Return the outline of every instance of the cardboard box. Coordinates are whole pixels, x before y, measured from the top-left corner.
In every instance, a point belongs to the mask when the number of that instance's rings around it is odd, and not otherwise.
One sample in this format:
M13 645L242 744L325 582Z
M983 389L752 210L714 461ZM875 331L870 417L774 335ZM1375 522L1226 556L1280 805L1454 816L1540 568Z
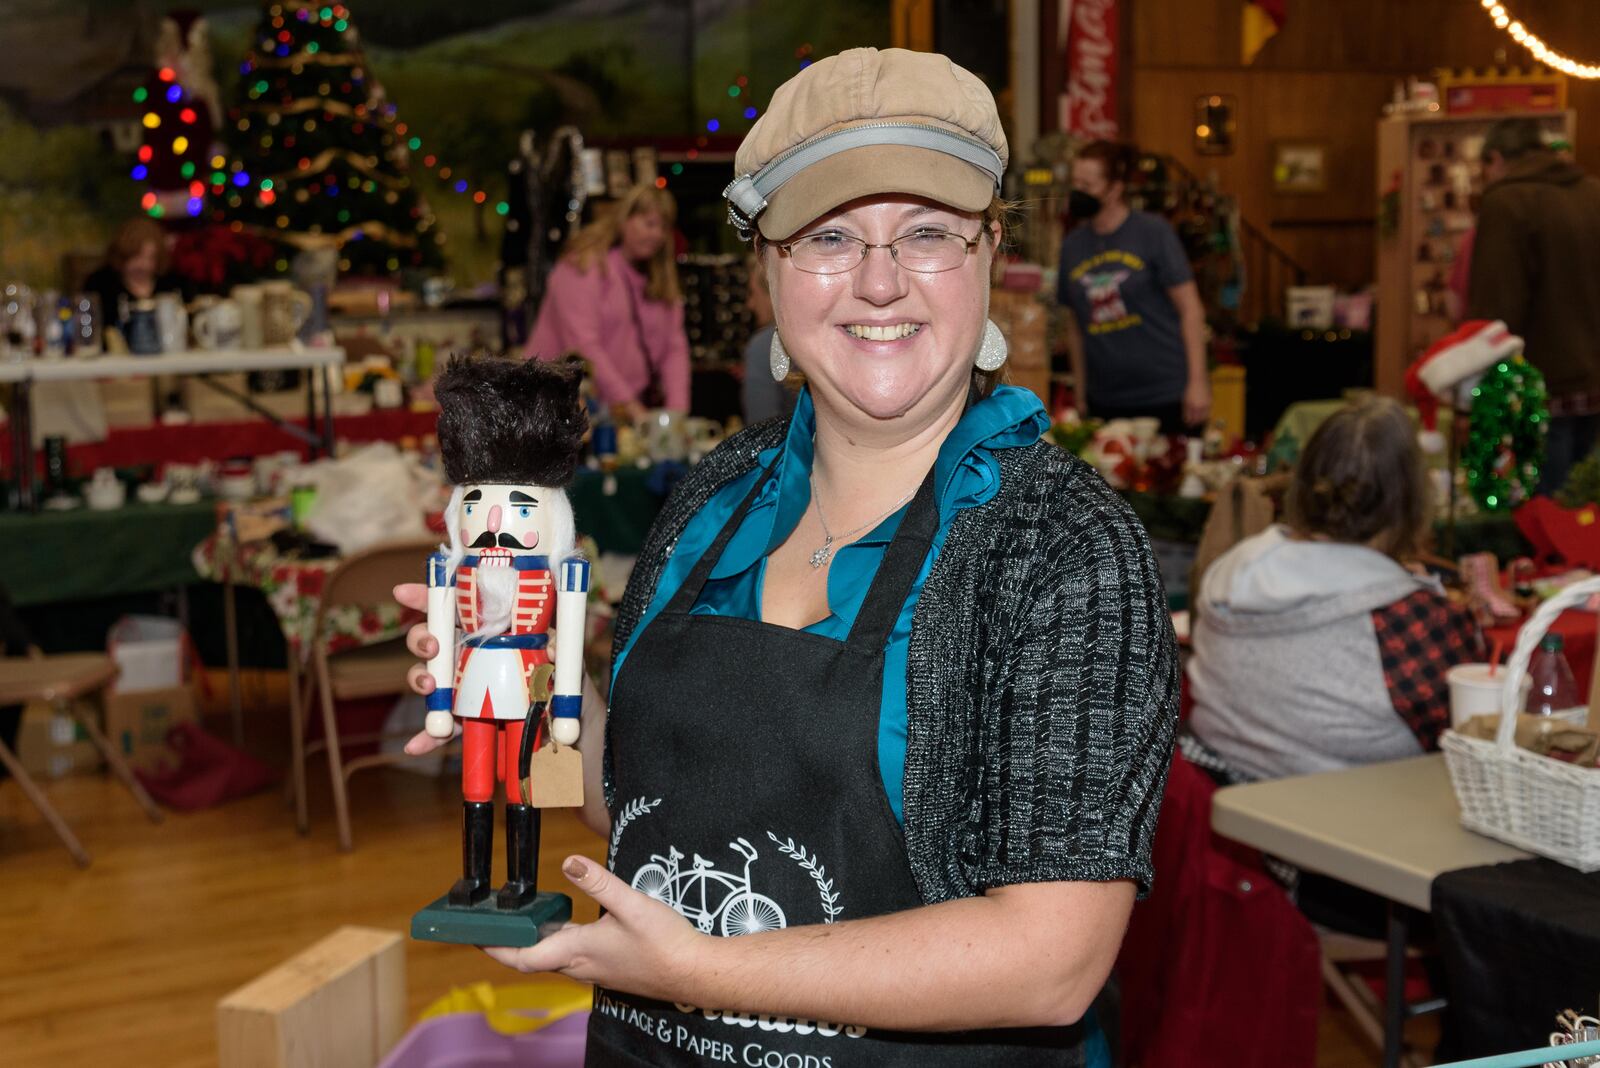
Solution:
M178 723L194 721L197 716L194 695L188 687L178 687L127 693L107 693L105 708L105 731L110 741L135 769L152 772L167 770L176 764L176 756L165 742L169 730Z
M108 652L118 667L118 676L111 689L117 693L163 690L182 686L185 680L184 662L185 636L179 620L159 616L129 615L119 620L108 633Z
M77 773L99 771L104 760L80 725L69 715L58 712L48 705L35 703L25 707L19 728L16 747L18 760L30 775L43 779L56 779Z
M231 993L217 1004L219 1068L372 1068L401 1040L405 1029L405 943L398 932L346 925L285 963Z

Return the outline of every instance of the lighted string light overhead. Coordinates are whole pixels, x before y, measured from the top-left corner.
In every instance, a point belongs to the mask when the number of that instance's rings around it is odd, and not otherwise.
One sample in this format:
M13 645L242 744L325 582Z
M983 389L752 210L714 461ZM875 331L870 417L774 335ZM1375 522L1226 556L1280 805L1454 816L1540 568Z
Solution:
M1481 0L1481 5L1489 15L1497 27L1503 30L1542 64L1569 76L1584 79L1600 79L1600 65L1581 63L1552 49L1520 21L1513 17L1499 0Z

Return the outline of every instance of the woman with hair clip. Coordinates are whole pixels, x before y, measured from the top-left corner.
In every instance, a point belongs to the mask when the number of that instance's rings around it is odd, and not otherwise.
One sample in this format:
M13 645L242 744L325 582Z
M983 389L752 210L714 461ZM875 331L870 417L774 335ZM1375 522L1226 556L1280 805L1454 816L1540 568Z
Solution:
M1482 659L1482 638L1466 610L1450 602L1439 582L1414 565L1432 528L1431 492L1412 420L1395 400L1371 396L1340 409L1315 430L1296 466L1283 522L1235 545L1204 572L1187 671L1195 706L1181 745L1185 755L1225 782L1278 778L1404 758L1435 750L1450 718L1446 671L1458 663ZM1306 892L1299 901L1312 920L1351 931L1349 920L1316 914L1316 893ZM1382 935L1382 902L1375 902L1360 933Z
M1133 147L1099 140L1080 151L1073 162L1069 214L1076 224L1063 241L1058 274L1058 300L1074 314L1067 333L1079 414L1101 418L1156 417L1164 434L1177 434L1204 424L1210 415L1211 399L1205 344L1205 315L1188 259L1171 225L1159 216L1131 209L1126 200L1128 182L1138 158Z
M1170 756L1178 687L1176 648L1159 573L1140 523L1090 467L1051 444L1040 399L999 381L1008 346L988 312L1008 147L992 94L977 77L938 54L861 48L817 60L779 89L740 147L727 193L730 221L754 245L776 312L767 372L805 376L792 416L759 423L728 439L680 481L643 546L617 614L609 704L591 692L583 703L584 821L606 840L607 864L570 855L562 871L605 911L598 922L564 928L531 948L488 951L522 971L554 971L598 985L586 1052L589 1066L702 1065L1067 1068L1111 1063L1090 1009L1112 966L1136 896L1151 885L1150 844ZM410 637L419 658L433 649L425 630Z
M676 268L672 230L676 215L676 202L669 192L641 184L574 236L550 275L538 316L524 351L527 357L555 361L575 352L589 362L599 398L631 422L640 422L648 408L661 407L687 413L690 401L690 366L681 292Z

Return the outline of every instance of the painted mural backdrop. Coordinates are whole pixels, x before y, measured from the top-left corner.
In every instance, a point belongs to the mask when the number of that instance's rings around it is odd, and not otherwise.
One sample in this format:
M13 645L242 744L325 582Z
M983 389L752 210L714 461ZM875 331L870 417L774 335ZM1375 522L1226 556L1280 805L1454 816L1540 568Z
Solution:
M234 208L270 225L281 215L333 223L357 204L250 214L260 201L259 172L238 185L234 160L279 160L289 126L268 130L265 115L238 116L263 74L292 83L298 98L294 136L319 145L354 128L354 107L372 103L331 59L339 49L359 44L363 76L380 83L388 119L350 136L378 140L376 174L355 174L343 152L333 181L317 180L317 195L333 198L382 186L369 213L390 223L431 216L446 239L442 251L458 281L477 281L491 276L506 163L522 129L546 131L568 122L597 138L737 138L760 113L774 88L813 57L861 44L886 45L889 35L888 0L465 0L248 3L194 0L183 9L117 0L0 0L0 215L0 275L55 280L66 252L95 253L114 223L157 202L168 216ZM280 42L301 63L302 69L278 71L270 64ZM385 205L382 196L404 177L415 187ZM206 131L194 137L181 116L187 110ZM332 112L332 130L304 129ZM185 152L168 155L180 135ZM305 54L312 40L323 60ZM165 165L179 168L176 186ZM176 83L179 99L164 103Z

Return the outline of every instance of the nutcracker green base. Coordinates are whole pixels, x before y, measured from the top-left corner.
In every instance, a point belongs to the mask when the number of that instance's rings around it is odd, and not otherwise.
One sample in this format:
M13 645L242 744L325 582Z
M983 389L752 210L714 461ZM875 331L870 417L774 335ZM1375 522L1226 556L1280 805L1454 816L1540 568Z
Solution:
M470 908L450 907L447 902L448 895L441 897L413 916L410 933L414 939L478 946L524 947L534 945L540 940L542 926L570 921L573 901L567 895L542 892L529 904L515 911L497 908L493 892L481 903Z

